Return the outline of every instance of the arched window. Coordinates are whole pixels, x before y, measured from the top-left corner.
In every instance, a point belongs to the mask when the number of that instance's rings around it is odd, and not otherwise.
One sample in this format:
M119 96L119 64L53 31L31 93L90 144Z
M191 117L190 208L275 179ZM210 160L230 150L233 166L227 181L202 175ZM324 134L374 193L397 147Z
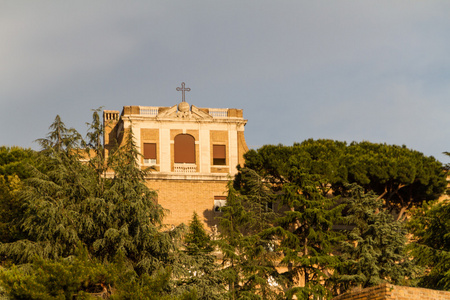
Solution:
M190 163L195 164L195 141L194 137L188 134L178 134L174 139L174 163Z

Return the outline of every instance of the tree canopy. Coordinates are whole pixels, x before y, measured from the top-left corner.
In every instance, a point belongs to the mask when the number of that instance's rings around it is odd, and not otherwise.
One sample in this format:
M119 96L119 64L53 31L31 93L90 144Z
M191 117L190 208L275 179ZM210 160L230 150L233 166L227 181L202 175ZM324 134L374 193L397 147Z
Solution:
M377 285L386 282L399 285L409 285L419 274L420 269L413 264L411 255L407 250L407 231L404 223L393 219L392 215L382 207L382 201L373 191L366 194L360 186L352 185L348 196L343 199L346 209L346 215L341 219L343 224L348 225L342 230L345 236L336 251L339 255L341 261L335 269L333 276L335 280L333 289L343 292L356 287L363 288Z
M447 197L442 200L426 202L414 211L413 217L409 223L409 229L413 236L411 247L415 262L425 268L425 274L420 279L418 284L423 287L450 290L450 201ZM447 175L450 169L450 165L446 164ZM443 152L447 155L450 156L450 152Z
M348 144L344 142L329 140L310 140L291 146L275 145L266 145L257 150L251 150L245 154L246 161L245 166L256 171L275 183L281 183L289 181L290 164L292 159L299 160L305 172L315 177L319 187L324 195L331 191L336 195L344 195L347 191L346 186L350 183L355 183L363 187L365 192L372 191L384 200L385 206L391 211L396 213L398 219L402 218L406 210L416 206L420 206L423 202L437 199L446 190L446 178L443 165L433 157L428 157L417 151L401 146L364 142Z
M23 180L23 186L17 194L18 199L21 203L21 216L10 221L19 231L13 239L0 244L0 257L4 263L25 264L39 263L35 258L53 260L58 265L72 262L63 260L77 255L84 248L88 256L100 263L114 263L118 261L127 271L120 274L134 274L131 278L138 287L140 283L152 281L152 276L160 276L161 279L183 273L182 256L176 243L179 230L165 231L162 222L165 210L155 202L156 193L148 189L144 181L145 171L139 169L136 162L138 155L134 142L132 132L128 132L122 147L117 149L107 160L86 163L81 158L85 156L80 148L85 143L74 129L67 129L58 116L50 127L51 131L47 138L39 140L43 148L39 155L39 164L31 168L29 177ZM94 121L91 131L90 139L95 141L102 131L99 127L97 112L94 112ZM112 283L104 276L100 276L91 284L103 284ZM111 178L99 175L107 168L111 168L115 175ZM171 287L168 283L161 291L162 295L170 292ZM40 262L45 265L51 267L52 261ZM7 282L9 277L5 274L2 278ZM85 290L81 284L79 292ZM36 280L43 278L37 275ZM99 144L91 143L95 147Z
M5 176L10 176L15 175L22 179L30 176L28 165L34 165L37 154L36 151L15 146L15 147L0 146L0 175Z
M125 131L123 141L105 157L102 142L103 129L98 110L94 110L86 140L75 130L67 127L57 115L46 137L38 140L43 149L39 152L15 147L0 147L0 236L0 298L4 292L14 299L86 299L97 297L116 299L280 299L309 299L316 296L326 299L355 287L368 287L384 282L409 285L418 273L416 264L425 268L425 275L418 279L418 285L450 290L449 203L435 201L446 189L446 174L441 163L416 151L400 146L364 142L351 144L330 140L308 140L291 146L267 145L245 154L245 164L228 186L227 204L219 212L219 236L212 240L196 213L190 223L168 230L163 222L166 211L156 202L156 193L146 186L145 179L149 169L140 169L138 162L140 156L131 130ZM412 209L409 226L405 228L404 211ZM414 242L411 248L406 248L408 230Z

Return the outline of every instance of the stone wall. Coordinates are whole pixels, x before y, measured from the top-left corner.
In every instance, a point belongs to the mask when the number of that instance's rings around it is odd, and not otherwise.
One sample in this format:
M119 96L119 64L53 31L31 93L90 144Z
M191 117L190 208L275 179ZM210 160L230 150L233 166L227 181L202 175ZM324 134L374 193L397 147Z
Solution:
M383 284L378 286L364 289L361 290L343 294L332 299L335 300L450 300L450 292L446 291L442 291L420 288L407 287L403 286L399 286L388 284Z

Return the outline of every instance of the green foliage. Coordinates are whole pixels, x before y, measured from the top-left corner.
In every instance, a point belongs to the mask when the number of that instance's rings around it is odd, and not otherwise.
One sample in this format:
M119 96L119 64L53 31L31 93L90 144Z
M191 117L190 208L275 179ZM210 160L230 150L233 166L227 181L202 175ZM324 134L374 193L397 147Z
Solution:
M384 282L395 284L406 285L417 276L418 270L414 265L409 254L406 250L406 230L402 223L394 220L388 212L382 208L382 201L372 192L366 194L360 186L352 185L349 196L345 199L346 213L345 222L348 226L346 239L341 243L340 254L342 261L337 267L333 275L336 280L334 284L334 289L344 292L355 287L365 288L378 285Z
M76 130L72 128L66 128L59 115L57 115L53 123L49 127L50 131L46 138L42 138L37 140L37 141L41 146L43 150L41 151L49 155L53 152L59 153L60 152L78 148L80 147L82 139L80 134Z
M0 272L0 281L7 292L7 295L13 299L91 299L93 295L99 296L103 295L108 296L111 292L110 286L117 280L114 276L114 272L108 269L110 266L89 260L87 251L82 250L77 255L66 258L61 258L54 260L47 260L40 258L30 265L13 266Z
M312 176L322 194L325 195L331 191L336 195L344 195L348 192L346 188L349 183L355 183L363 187L366 192L372 191L385 200L385 204L388 209L397 213L398 219L402 218L406 209L419 205L424 201L437 199L446 189L446 180L442 164L432 157L428 157L419 152L400 146L364 142L347 144L343 142L328 140L309 140L291 146L274 146L270 145L264 146L256 151L252 150L245 154L246 166L254 170L274 184L282 184L287 181L291 167L290 160L294 156L301 164L304 172Z
M92 122L86 124L89 126L89 130L87 134L87 141L82 141L81 143L86 152L85 155L88 159L88 162L91 168L95 170L97 177L99 192L102 193L104 188L104 181L103 179L106 175L108 165L105 159L105 150L103 144L103 138L104 128L101 122L99 114L100 108L93 111Z
M348 172L347 183L356 183L364 188L366 192L371 191L383 198L387 207L398 212L399 214L398 218L401 218L404 210L419 205L424 201L437 199L445 191L446 185L446 180L442 164L431 157L424 156L422 153L404 147L381 144L375 144L367 142L352 143L348 148L343 160Z
M21 217L23 211L21 207L22 204L18 196L18 194L22 187L22 183L17 175L0 175L0 242L10 242L16 239L19 231L18 226L17 220Z
M184 298L189 299L221 299L225 291L220 267L216 262L216 257L213 252L214 250L214 245L195 211L184 239L184 247L187 255L185 263L186 267L185 272L175 283L175 292L178 294L184 293Z
M416 210L410 222L410 229L414 236L414 242L412 245L412 254L418 264L424 266L427 270L423 277L421 277L418 284L423 287L446 290L450 290L450 203L448 200L440 203L425 203L422 208Z
M246 163L237 176L235 182L240 205L234 205L232 216L241 220L241 227L252 228L248 210L252 205L242 205L250 198L254 204L258 198L258 189L242 181L252 177L250 169L258 175L271 192L275 203L282 215L267 228L260 230L260 236L276 241L274 250L279 252L289 271L275 276L280 284L284 284L286 298L296 296L305 299L313 295L319 297L330 297L332 290L341 292L355 286L371 286L385 281L396 284L411 284L417 270L405 249L407 233L401 222L405 211L430 199L436 199L445 191L446 182L442 164L434 159L404 147L364 142L347 144L342 142L327 140L308 140L292 146L264 146L256 151L252 150L245 154ZM295 287L300 278L305 278L305 287ZM345 205L346 220L340 216ZM236 253L236 249L230 248L230 256ZM346 201L331 196L342 196ZM360 185L356 189L350 183ZM249 210L257 212L257 206ZM342 226L346 221L350 227ZM244 235L242 230L234 230ZM344 231L336 230L344 227ZM394 213L396 220L391 217Z
M185 245L188 255L195 255L201 253L210 253L214 250L209 236L205 230L203 224L200 220L196 212L194 212L192 220L189 224L188 231L185 237Z
M150 275L146 273L138 275L123 257L117 256L113 262L103 263L96 259L91 259L85 248L79 248L73 256L52 260L39 258L31 264L16 266L0 270L0 282L5 289L7 298L16 299L131 299L184 299L193 293L184 293L177 297L171 294L170 282L172 273L170 268L162 268Z
M289 208L278 221L281 228L278 234L283 255L282 263L288 267L288 271L284 274L289 280L287 295L294 295L306 299L311 296L330 297L332 292L325 287L330 278L329 271L333 269L339 262L336 256L331 255L333 250L341 238L340 234L333 230L333 225L339 222L343 206L337 205L336 198L325 196L320 187L320 178L309 174L303 166L303 158L299 156L292 156L289 161L291 170L287 175L288 183L283 184L282 197L283 204ZM299 282L300 278L304 278L304 287L294 287L294 282Z
M21 204L21 216L15 216L7 224L14 224L19 231L16 239L0 245L0 257L6 263L22 264L35 262L35 258L49 259L46 263L61 264L65 258L75 255L79 245L83 245L91 257L104 264L110 264L118 257L123 257L127 265L136 275L132 278L143 295L149 295L147 284L165 276L176 277L183 273L177 242L180 237L180 228L165 233L162 226L163 210L155 201L155 192L148 189L144 181L145 171L139 170L136 160L138 155L134 142L132 132L127 132L124 145L113 153L108 161L101 157L97 161L85 162L81 160L83 153L78 149L79 145L86 145L75 130L66 128L58 116L51 127L53 131L44 139L39 140L43 148L38 157L39 163L31 169L29 178L25 179L17 197ZM91 145L95 146L100 131L97 112L95 111L91 131ZM116 173L112 178L101 176L107 168L113 169ZM169 294L173 284L166 282L163 287L164 293ZM77 284L71 283L73 289Z
M123 299L127 300L142 299L160 299L164 300L175 299L181 299L188 293L183 294L179 297L172 295L170 285L172 273L170 267L162 268L150 274L145 273L139 276L134 273L129 273L124 276L120 276L120 281L117 285L117 290L112 294L111 299Z
M264 215L271 214L271 210L266 208L263 202L253 202L259 196L253 197L248 197L238 193L230 181L226 207L222 207L222 214L219 227L220 231L220 239L217 243L223 255L222 265L224 278L228 285L227 297L231 299L275 299L282 290L277 282L278 278L278 274L276 270L276 265L277 253L274 248L275 244L261 229L266 229L271 227L270 223L265 222L261 224L257 224L256 220L269 220ZM247 177L248 180L253 181L250 186L258 185L260 178L251 177ZM262 199L267 195L260 195ZM261 210L257 207L261 205Z
M23 180L31 176L30 166L37 164L37 153L30 149L25 149L18 147L8 147L2 146L0 149L0 242L10 242L17 238L18 230L16 220L21 216L23 212L21 208L21 201L18 196L19 192L22 188Z
M331 297L332 292L342 292L357 286L366 287L385 282L404 284L414 277L416 270L405 250L406 232L401 222L394 220L390 212L396 211L400 220L405 210L437 197L444 191L446 183L442 165L433 158L403 147L365 142L349 144L328 140L308 140L290 147L268 145L245 154L246 163L228 187L227 203L219 219L219 239L212 241L196 213L186 230L183 225L166 232L162 222L165 212L155 201L156 193L147 188L145 181L148 169L141 170L138 163L140 156L131 130L126 131L121 146L109 152L109 158L105 157L102 142L104 129L97 109L93 113L86 142L76 130L67 128L58 116L50 127L51 131L46 138L38 140L43 149L39 153L18 148L0 148L0 259L5 268L0 269L0 281L6 293L14 299L86 299L103 296L114 299L261 299ZM431 206L427 204L415 213L410 225L416 239L412 252L417 262L429 270L420 280L420 286L450 289L450 243L449 202ZM216 262L218 249L221 255L221 267ZM342 224L347 224L343 231L335 230ZM280 274L280 265L288 270ZM347 218L341 217L343 208Z
M24 179L30 176L28 164L34 165L37 153L30 149L25 149L18 147L12 147L0 146L0 175L7 176L17 176L21 179Z
M243 231L254 234L260 232L274 224L273 223L277 216L274 212L273 209L275 203L276 197L272 184L265 178L261 176L254 170L247 168L239 168L239 172L236 177L233 183L233 187L242 197L245 210L253 212L250 218L249 216L241 229Z

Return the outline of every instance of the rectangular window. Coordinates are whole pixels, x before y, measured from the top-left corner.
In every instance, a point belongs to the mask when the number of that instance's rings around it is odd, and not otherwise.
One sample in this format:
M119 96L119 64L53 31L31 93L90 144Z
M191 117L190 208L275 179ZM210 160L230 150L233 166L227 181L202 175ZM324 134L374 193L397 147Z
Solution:
M156 143L144 143L144 149L143 153L144 159L144 164L148 164L155 165L156 163Z
M214 196L214 212L221 212L221 208L226 205L226 196Z
M226 146L224 145L213 145L213 165L226 165Z

